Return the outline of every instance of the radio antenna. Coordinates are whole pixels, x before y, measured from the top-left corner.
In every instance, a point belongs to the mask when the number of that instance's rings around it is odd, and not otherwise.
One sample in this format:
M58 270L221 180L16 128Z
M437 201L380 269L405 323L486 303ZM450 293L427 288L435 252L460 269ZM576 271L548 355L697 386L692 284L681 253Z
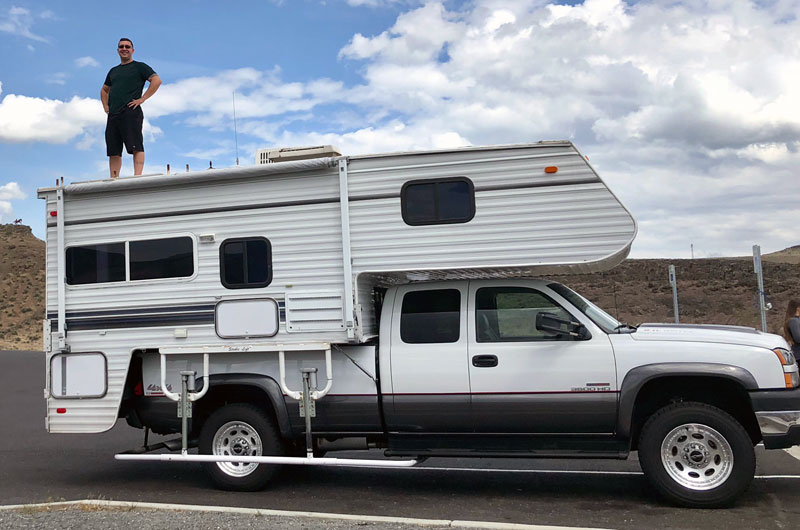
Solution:
M235 103L235 89L233 92L233 115L234 127L235 139L236 161L236 166L239 167L238 146L238 138L236 122Z

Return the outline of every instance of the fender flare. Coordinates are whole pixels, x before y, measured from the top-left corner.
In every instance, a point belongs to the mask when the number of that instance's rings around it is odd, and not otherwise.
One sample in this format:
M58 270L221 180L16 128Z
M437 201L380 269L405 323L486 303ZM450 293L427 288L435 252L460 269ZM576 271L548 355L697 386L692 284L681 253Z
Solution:
M638 395L643 386L651 381L666 377L714 377L724 379L738 383L746 390L758 390L758 385L752 374L744 368L731 365L712 363L687 363L657 363L636 367L627 372L620 387L616 435L624 439L630 438L632 431L633 412Z
M280 432L283 438L287 438L291 436L291 426L288 412L282 391L277 381L269 376L243 373L228 373L224 374L212 374L209 378L209 391L215 387L226 386L247 386L254 387L266 393L274 411ZM198 403L202 403L201 399Z

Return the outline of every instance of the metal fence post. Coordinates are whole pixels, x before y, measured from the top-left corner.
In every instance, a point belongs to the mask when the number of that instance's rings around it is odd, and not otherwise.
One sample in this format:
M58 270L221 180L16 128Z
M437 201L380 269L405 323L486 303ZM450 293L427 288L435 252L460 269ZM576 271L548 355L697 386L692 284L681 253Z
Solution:
M765 297L761 254L759 245L753 245L753 252L754 270L757 276L758 284L758 297L762 331L766 332L767 330L766 316Z
M679 322L679 314L677 292L675 266L670 264L669 269L669 281L672 288L673 297L674 315L675 323L678 324Z

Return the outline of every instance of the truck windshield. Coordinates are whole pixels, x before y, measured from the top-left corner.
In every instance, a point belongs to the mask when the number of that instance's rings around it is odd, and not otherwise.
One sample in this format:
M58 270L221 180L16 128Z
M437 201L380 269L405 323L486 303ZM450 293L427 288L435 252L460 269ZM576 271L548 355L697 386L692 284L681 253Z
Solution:
M596 324L608 333L618 332L622 324L619 321L580 295L562 284L552 283L547 286L571 303L582 312Z

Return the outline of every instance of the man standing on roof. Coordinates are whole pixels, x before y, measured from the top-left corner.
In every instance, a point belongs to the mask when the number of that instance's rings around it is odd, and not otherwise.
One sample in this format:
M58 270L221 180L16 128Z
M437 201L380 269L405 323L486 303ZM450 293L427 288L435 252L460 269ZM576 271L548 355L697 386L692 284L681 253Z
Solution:
M121 62L109 71L101 90L101 98L104 109L108 116L105 134L110 173L111 178L118 178L122 162L122 145L124 144L128 153L133 155L134 175L142 175L145 160L142 133L143 115L141 104L155 94L161 84L161 79L149 65L132 59L134 51L132 40L123 37L118 44L118 52ZM142 96L142 91L146 81L150 82L147 90Z

